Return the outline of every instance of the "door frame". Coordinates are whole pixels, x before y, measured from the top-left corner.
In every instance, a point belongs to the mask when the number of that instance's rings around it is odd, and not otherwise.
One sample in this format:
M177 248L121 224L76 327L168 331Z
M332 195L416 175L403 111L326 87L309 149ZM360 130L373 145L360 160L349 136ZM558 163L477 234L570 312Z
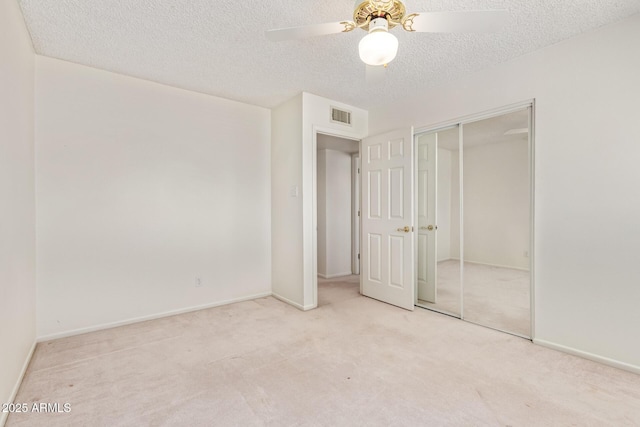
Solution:
M312 130L313 135L312 140L311 154L312 160L312 193L311 197L312 203L312 294L312 309L318 306L318 269L317 263L318 257L318 220L317 211L318 207L317 182L317 137L318 133L359 142L358 152L361 156L361 138L350 132L337 129L313 125ZM360 288L362 287L362 283L360 283Z
M459 125L459 147L462 148L463 140L464 125L474 122L530 108L530 118L528 140L529 163L530 221L529 261L530 289L530 337L524 337L531 340L535 340L535 219L535 119L536 105L535 98L527 100L473 114L423 127L414 129L414 145L417 136L424 133L436 132ZM463 249L464 223L463 219L464 211L464 200L462 199L460 206L460 247L461 309L460 317L464 320L464 290ZM463 150L460 148L460 185L462 190L463 167L462 158ZM500 331L514 335L521 336L508 331ZM417 261L414 267L417 274Z

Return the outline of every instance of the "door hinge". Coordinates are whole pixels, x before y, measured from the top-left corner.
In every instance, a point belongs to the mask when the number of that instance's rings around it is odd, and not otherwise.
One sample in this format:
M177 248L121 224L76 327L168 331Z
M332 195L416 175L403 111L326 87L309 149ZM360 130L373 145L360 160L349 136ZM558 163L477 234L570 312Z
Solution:
M357 172L359 175L360 171L360 168L357 168Z
M360 211L358 211L357 216L360 217Z
M357 254L357 259L360 260L360 254Z

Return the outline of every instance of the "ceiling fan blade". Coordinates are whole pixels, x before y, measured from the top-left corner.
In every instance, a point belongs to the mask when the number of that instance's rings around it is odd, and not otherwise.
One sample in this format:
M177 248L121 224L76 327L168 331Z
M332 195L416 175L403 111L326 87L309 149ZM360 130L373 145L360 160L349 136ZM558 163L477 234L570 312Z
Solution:
M503 133L504 136L522 134L528 134L528 128L513 128L515 129L510 129Z
M367 85L370 86L381 85L384 83L386 74L387 67L383 66L376 66L366 65L366 71L365 80Z
M266 36L269 40L278 42L279 41L299 39L332 34L348 31L350 22L333 22L306 26L285 28L279 29L269 30L265 32Z
M505 24L509 15L507 10L494 10L490 11L461 11L439 12L428 12L420 13L415 16L409 15L405 22L405 29L409 31L424 32L476 32L495 31Z

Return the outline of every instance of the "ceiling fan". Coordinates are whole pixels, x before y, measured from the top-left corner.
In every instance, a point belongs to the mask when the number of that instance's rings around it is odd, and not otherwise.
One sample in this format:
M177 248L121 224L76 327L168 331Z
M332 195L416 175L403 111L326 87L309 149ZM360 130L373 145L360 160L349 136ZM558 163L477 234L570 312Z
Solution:
M397 0L356 0L353 21L344 21L270 30L266 32L267 38L273 41L280 41L332 34L342 32L350 32L357 28L363 29L369 33L359 42L359 54L362 61L366 64L372 66L385 66L396 57L398 49L398 39L388 31L398 25L408 32L472 32L491 31L500 27L506 20L507 10L475 11L426 12L407 14L403 1Z

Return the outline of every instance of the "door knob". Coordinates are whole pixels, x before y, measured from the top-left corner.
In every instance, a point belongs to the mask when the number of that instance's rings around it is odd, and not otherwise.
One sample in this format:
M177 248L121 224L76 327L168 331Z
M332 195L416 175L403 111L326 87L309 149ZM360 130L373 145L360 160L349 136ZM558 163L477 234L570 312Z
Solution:
M407 233L411 231L411 228L408 226L406 226L402 228L398 228L397 231L402 232L403 232Z
M433 225L430 225L426 227L420 227L421 230L425 230L432 231L435 229L436 231L438 227Z

